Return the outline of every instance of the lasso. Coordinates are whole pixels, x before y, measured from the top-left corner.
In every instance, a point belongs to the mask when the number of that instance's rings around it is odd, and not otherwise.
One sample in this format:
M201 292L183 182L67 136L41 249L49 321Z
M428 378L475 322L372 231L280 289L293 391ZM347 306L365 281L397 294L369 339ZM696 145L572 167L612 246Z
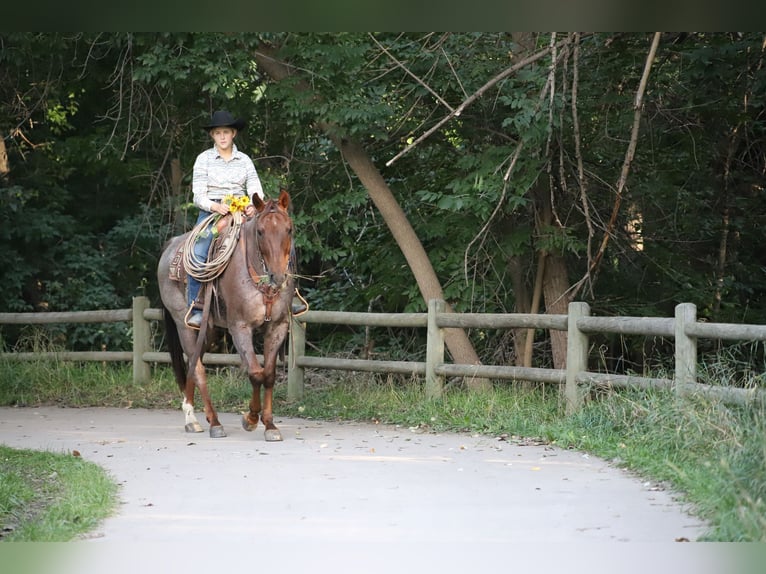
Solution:
M241 211L233 211L232 219L223 232L223 238L221 245L207 261L201 261L194 255L194 245L199 234L205 231L208 225L212 224L211 229L207 231L211 234L218 218L218 214L212 214L195 226L184 244L183 261L187 273L201 282L211 281L219 276L224 270L237 244L237 240L243 220L243 215Z

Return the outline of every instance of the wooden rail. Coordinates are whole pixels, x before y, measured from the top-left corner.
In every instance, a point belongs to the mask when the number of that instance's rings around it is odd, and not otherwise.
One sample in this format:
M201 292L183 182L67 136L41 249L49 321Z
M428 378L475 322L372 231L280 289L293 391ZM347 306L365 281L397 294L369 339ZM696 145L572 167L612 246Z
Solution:
M400 314L312 311L292 320L288 362L288 399L297 400L303 396L305 368L392 373L424 377L426 393L429 398L441 397L446 377L506 379L556 384L563 388L569 413L582 407L585 394L590 387L606 387L673 388L679 397L695 394L716 397L734 404L766 403L766 390L759 388L748 389L700 384L697 380L697 338L766 341L766 326L696 322L696 305L689 303L678 304L674 318L633 317L592 317L587 302L570 303L567 315L496 314L486 313L459 314L445 312L444 301L431 300L427 313L408 313ZM444 328L470 328L498 329L519 328L554 329L568 332L566 369L527 368L504 365L472 365L445 363ZM152 351L151 321L163 320L161 310L150 308L147 297L135 297L132 309L51 313L0 313L0 324L39 324L113 322L125 321L133 323L133 349L129 351L22 353L0 353L0 359L11 360L133 361L133 381L139 384L150 380L152 363L170 363L169 353ZM306 330L309 323L369 326L423 328L427 329L426 360L422 362L346 359L305 355ZM612 333L627 335L658 336L675 339L675 370L673 379L660 379L636 376L588 372L589 334ZM205 354L207 365L240 365L238 354Z

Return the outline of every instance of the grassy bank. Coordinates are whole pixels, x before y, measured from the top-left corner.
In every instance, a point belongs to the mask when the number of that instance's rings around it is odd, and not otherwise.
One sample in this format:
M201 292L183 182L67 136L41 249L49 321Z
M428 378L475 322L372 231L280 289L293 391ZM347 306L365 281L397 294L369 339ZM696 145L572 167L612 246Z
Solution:
M670 392L621 391L601 394L574 416L566 416L558 392L551 387L530 390L504 383L483 394L470 393L459 387L449 388L442 399L427 401L418 381L370 375L334 373L331 379L326 372L313 374L302 402L287 403L285 382L278 384L275 411L278 416L371 421L420 427L432 430L483 433L508 440L531 439L592 453L633 471L643 479L671 488L712 526L706 539L722 541L766 541L766 427L762 409L733 407L706 400L687 400L680 404ZM0 364L0 405L60 404L72 407L101 406L159 408L180 408L180 395L168 368L158 368L150 384L138 387L131 384L130 368L105 365L60 363ZM249 399L250 386L238 369L221 368L211 377L210 388L219 411L242 411Z
M66 541L95 528L101 520L108 516L117 504L117 487L102 468L95 464L81 459L73 453L58 453L11 449L0 444L0 540L13 541L55 542Z

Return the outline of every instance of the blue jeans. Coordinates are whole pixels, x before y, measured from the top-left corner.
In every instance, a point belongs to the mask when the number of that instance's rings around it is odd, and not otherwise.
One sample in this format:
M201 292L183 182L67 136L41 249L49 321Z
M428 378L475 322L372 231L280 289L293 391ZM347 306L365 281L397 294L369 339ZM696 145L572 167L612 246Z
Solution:
M211 230L214 223L211 223L200 235L195 242L193 251L196 259L201 262L206 262L207 260L209 249L214 237ZM190 307L199 294L201 283L189 274L188 278L187 297L188 304ZM210 216L211 212L200 210L195 226L200 224L203 220Z

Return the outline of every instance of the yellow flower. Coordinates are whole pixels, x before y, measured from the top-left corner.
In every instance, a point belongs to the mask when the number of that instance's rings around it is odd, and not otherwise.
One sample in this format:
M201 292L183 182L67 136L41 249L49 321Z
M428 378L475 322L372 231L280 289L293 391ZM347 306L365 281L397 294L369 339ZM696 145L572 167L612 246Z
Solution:
M238 211L244 212L247 206L250 205L250 198L247 196L240 196L236 197L232 195L227 195L224 199L224 203L228 205L231 213L234 213Z

